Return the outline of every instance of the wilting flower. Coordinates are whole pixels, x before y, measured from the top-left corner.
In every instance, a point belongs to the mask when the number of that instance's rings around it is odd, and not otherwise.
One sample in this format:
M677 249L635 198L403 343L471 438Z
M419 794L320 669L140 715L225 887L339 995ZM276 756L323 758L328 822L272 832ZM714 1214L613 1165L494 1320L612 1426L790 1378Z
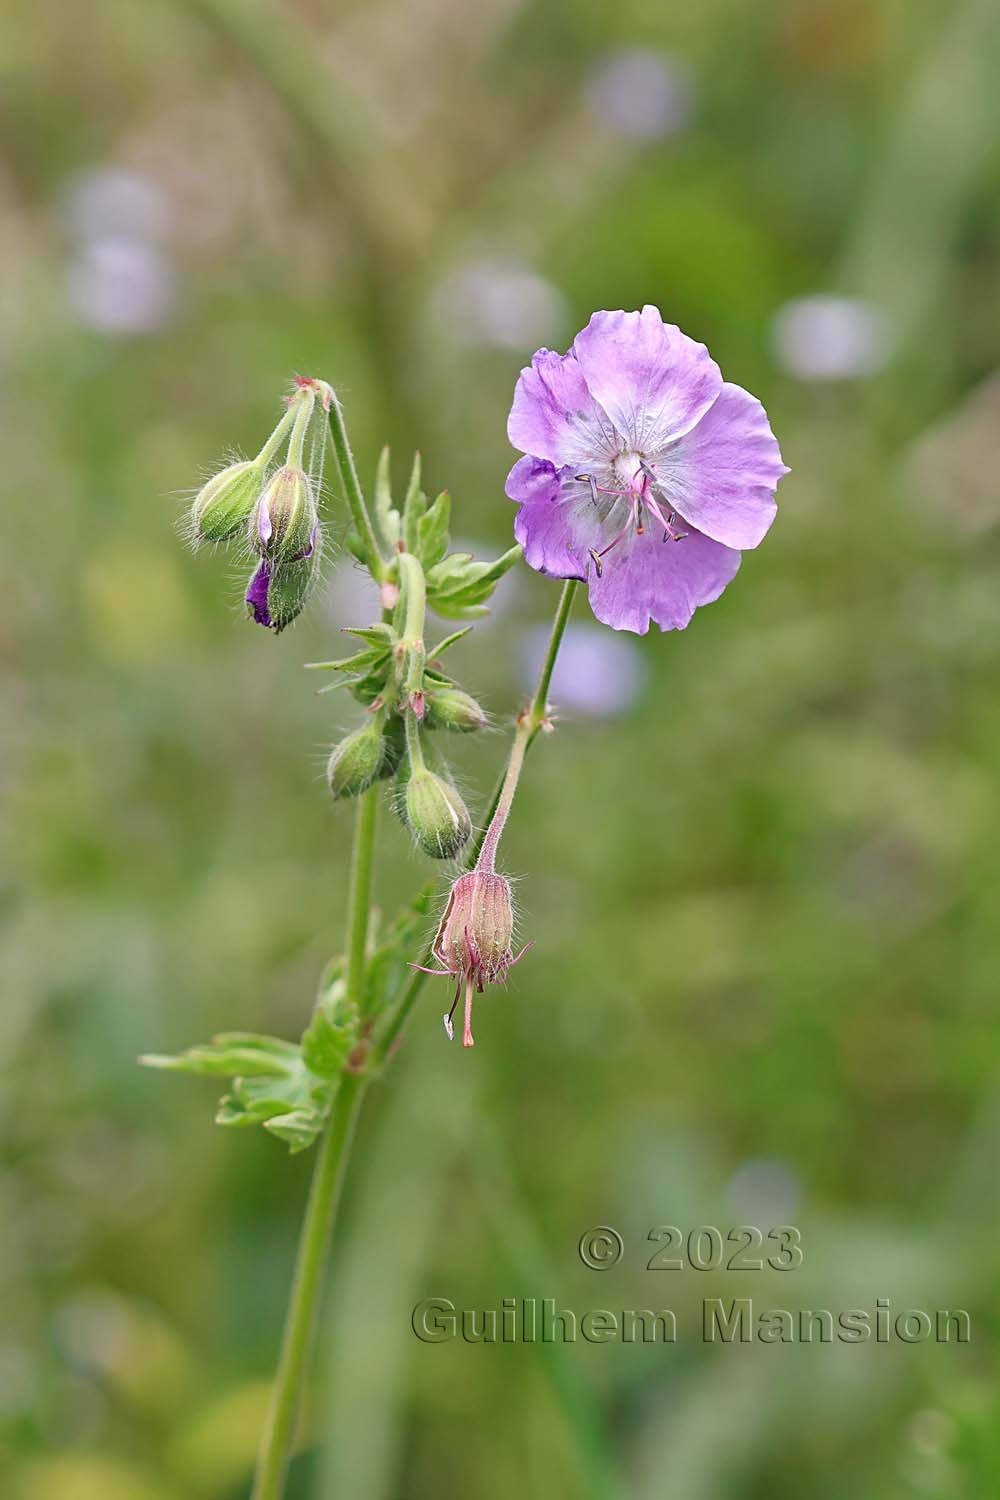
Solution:
M442 967L421 969L433 975L453 977L457 980L455 995L450 1011L443 1017L448 1038L454 1038L452 1018L463 990L465 997L463 1047L475 1045L471 1027L473 999L476 992L482 993L486 984L504 982L510 968L523 954L524 948L515 958L512 953L513 915L509 882L497 873L475 869L459 877L453 886L431 950Z
M525 454L508 474L506 492L520 507L514 529L530 566L552 576L587 580L594 614L611 627L645 634L651 620L665 630L686 627L696 607L717 599L739 568L742 550L758 546L776 514L774 490L786 470L762 404L740 387L726 382L705 348L663 321L657 308L647 305L639 312L596 312L566 355L541 348L518 380L508 426L509 441Z

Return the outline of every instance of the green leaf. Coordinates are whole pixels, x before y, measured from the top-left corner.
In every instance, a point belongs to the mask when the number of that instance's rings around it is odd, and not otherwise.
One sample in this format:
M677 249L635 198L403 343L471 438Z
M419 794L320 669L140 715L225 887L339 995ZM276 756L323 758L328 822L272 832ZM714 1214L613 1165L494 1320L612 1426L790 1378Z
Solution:
M292 1155L311 1147L322 1128L325 1118L314 1111L295 1110L281 1115L274 1116L264 1122L264 1128L287 1144Z
M417 523L417 554L426 572L444 559L448 547L451 500L447 491L443 491L436 498L433 503Z
M349 531L344 538L344 545L356 560L367 566L369 559L365 544L357 532Z
M208 1043L196 1045L177 1055L148 1054L138 1058L141 1065L160 1069L178 1071L208 1076L269 1075L287 1072L293 1065L300 1049L277 1038L241 1033L226 1033Z
M343 997L336 999L322 998L317 1004L301 1042L303 1060L311 1072L321 1078L339 1076L347 1057L357 1038L357 1015L353 1007L349 1012Z

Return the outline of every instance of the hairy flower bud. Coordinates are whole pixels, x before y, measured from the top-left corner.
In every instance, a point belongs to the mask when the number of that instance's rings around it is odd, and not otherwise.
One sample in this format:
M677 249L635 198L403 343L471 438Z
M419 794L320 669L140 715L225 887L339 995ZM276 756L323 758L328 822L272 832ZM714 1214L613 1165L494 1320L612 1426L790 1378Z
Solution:
M384 760L385 746L382 728L377 719L372 717L360 728L349 735L334 748L327 765L327 781L331 792L336 799L356 796L367 790L378 777Z
M487 716L479 704L471 695L456 687L440 687L427 690L425 698L426 711L425 722L428 728L435 729L440 728L465 733L483 729L487 723Z
M397 714L391 714L385 722L383 740L383 759L378 774L381 779L396 776L402 768L406 752L405 730L403 721Z
M245 595L245 601L252 620L279 633L294 621L303 609L317 577L321 535L317 529L304 555L284 563L276 563L266 559L261 561L250 580Z
M405 786L405 814L407 824L422 849L433 858L450 858L456 856L471 834L471 821L465 804L455 787L425 766L412 768Z
M215 543L222 542L233 536L247 521L261 493L262 469L256 462L247 460L231 464L208 480L194 500L191 511L191 528L195 541Z
M310 481L304 470L291 464L277 470L260 496L250 521L249 538L251 546L266 559L282 562L298 561L309 556L318 520L317 511Z
M441 967L424 971L458 980L452 1008L443 1019L448 1038L454 1038L452 1018L463 989L465 994L463 1047L474 1046L471 1024L473 997L488 984L505 981L510 968L523 955L524 949L515 958L512 953L513 915L510 886L506 879L495 872L477 868L457 878L453 886L431 950Z

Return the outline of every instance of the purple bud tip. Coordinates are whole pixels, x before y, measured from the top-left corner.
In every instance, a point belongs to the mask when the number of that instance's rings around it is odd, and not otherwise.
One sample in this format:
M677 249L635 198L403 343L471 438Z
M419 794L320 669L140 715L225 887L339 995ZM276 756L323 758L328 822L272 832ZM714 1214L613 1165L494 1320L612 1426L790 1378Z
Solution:
M255 623L271 629L273 623L268 606L268 598L271 579L271 569L267 561L261 562L250 581L244 600L251 610Z

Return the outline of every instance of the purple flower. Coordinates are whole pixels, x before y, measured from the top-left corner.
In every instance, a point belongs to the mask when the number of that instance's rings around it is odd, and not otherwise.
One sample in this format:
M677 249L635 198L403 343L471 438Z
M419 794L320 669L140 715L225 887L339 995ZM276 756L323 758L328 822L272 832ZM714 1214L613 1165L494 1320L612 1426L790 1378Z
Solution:
M514 529L530 566L552 576L587 580L594 615L611 627L645 634L652 619L662 630L686 627L697 607L718 598L739 567L742 550L758 546L776 514L774 490L786 470L762 405L741 387L726 382L705 348L663 321L658 310L649 304L640 312L596 312L565 356L541 348L519 378L508 424L509 440L525 454L507 476L506 492L520 507Z

